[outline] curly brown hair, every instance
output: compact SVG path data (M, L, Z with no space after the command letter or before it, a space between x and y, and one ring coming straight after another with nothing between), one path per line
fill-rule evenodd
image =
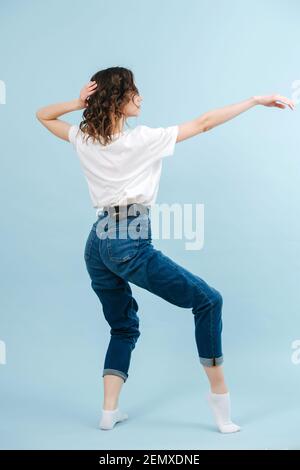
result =
M106 145L110 143L115 130L116 123L122 118L127 125L126 118L122 110L124 106L138 94L140 93L134 82L134 75L132 71L126 68L120 67L112 67L98 71L89 79L97 82L97 90L87 99L87 106L83 113L83 119L79 126L82 132L87 135L86 140L91 137L93 141L98 141L101 145Z

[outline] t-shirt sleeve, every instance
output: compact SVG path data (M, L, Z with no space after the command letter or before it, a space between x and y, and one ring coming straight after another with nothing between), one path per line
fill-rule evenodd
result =
M69 129L68 134L69 140L70 142L74 147L76 150L77 139L79 127L78 125L71 125Z
M175 148L176 140L178 135L179 127L178 125L172 125L174 126L153 128L146 126L142 126L142 129L146 143L149 149L155 158L156 157L161 158L173 155Z

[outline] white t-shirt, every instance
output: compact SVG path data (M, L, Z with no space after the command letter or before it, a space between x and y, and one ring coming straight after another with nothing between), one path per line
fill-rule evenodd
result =
M126 205L134 202L151 205L155 203L158 191L162 165L162 158L173 154L178 133L178 125L173 126L152 128L145 125L139 125L132 129L128 129L118 134L113 134L113 141L105 146L97 142L93 143L91 137L87 142L82 139L84 135L77 125L72 125L69 130L69 139L79 157L82 168L86 178L93 207L97 209L97 213L107 205Z

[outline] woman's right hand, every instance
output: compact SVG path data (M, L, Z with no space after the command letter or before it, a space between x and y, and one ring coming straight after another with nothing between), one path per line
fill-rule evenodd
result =
M82 108L86 108L88 104L88 100L91 94L92 95L96 90L97 92L97 83L96 81L92 81L88 83L81 89L79 99L80 107Z
M287 107L288 105L291 110L294 110L295 106L295 102L292 100L284 96L277 94L272 94L274 95L264 96L256 96L254 97L256 104L260 104L264 106L271 107L277 107L283 109Z

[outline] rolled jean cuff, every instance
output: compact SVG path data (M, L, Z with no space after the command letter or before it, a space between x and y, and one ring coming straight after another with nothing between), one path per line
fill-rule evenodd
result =
M125 373L121 371L114 369L106 368L108 369L104 369L103 372L102 377L104 377L106 375L116 375L122 378L123 378L124 382L126 382L128 375Z
M212 358L209 358L199 357L200 361L201 364L208 367L221 365L224 361L224 358L222 354L221 356Z

